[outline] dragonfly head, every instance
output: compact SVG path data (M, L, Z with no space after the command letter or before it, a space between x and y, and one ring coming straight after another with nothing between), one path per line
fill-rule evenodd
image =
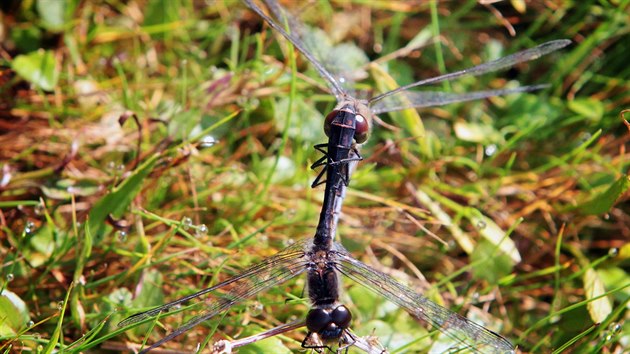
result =
M348 308L343 305L340 305L333 309L315 308L310 310L306 319L306 325L308 330L313 333L317 333L323 341L335 340L341 337L343 331L347 329L351 321L352 316Z
M369 138L371 127L369 117L370 113L368 107L357 102L353 103L341 104L326 116L324 123L324 131L329 138L333 123L342 124L348 124L348 117L354 120L355 127L354 140L359 144L364 143Z

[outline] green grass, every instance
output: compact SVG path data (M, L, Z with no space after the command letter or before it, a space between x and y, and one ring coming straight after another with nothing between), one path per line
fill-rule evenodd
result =
M118 329L116 324L131 313L175 299L222 280L284 247L289 240L313 236L323 192L309 187L317 173L307 169L319 156L311 146L324 140L322 119L335 104L322 82L301 56L288 55L262 20L238 2L142 1L47 2L35 1L2 3L5 34L0 55L0 156L2 168L0 183L0 352L130 350L145 342L150 344L186 320L186 315L166 316L141 327ZM357 258L400 279L432 299L503 334L525 352L626 352L630 346L629 305L630 210L628 201L629 131L620 112L630 107L629 1L560 3L529 3L522 13L506 1L487 8L474 2L339 2L302 6L304 20L357 47L372 60L395 52L415 38L426 45L367 69L368 78L357 85L360 94L378 90L460 69L554 39L569 38L575 43L561 51L506 72L452 82L439 88L461 92L502 87L514 78L523 84L550 83L549 90L379 117L396 130L377 125L362 152L366 158L353 176L339 229L340 239ZM164 347L193 351L197 343L254 334L307 314L303 278L265 292ZM361 335L373 334L393 353L422 353L435 340L405 313L347 280L343 300L354 312L353 330ZM241 349L240 353L297 351L306 331L294 331ZM497 245L502 240L512 240L521 259L507 256ZM510 38L506 21L512 24L516 35Z

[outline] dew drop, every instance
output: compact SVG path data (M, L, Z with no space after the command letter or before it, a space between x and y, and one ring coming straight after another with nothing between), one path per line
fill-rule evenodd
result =
M189 217L183 217L181 221L181 225L184 230L189 230L193 224L193 220Z
M611 257L615 257L617 256L619 252L618 248L612 248L608 251L608 255Z
M58 310L62 310L64 305L64 301L59 301L57 304L57 308Z
M24 233L27 234L31 234L35 229L35 224L31 221L27 221L24 228Z
M208 148L212 147L213 146L217 143L217 141L215 137L211 135L207 135L202 138L201 138L199 146L201 149Z
M267 243L269 239L267 235L260 235L257 239L262 243Z
M618 323L613 322L609 327L610 331L614 334L616 334L620 332L622 328L622 326Z
M112 161L111 161L109 162L108 162L106 167L108 171L113 172L115 171L116 167L116 163Z
M125 231L120 230L116 232L117 237L120 242L126 242L128 235L126 231Z
M202 237L207 235L208 231L208 227L204 224L201 224L196 227L195 235L198 237Z
M482 220L479 220L476 225L478 229L482 230L486 228L487 226L486 222Z
M263 310L263 304L258 301L256 301L249 306L249 311L252 316L258 316L262 314Z
M603 215L603 217L605 220L609 220L610 219L610 215L611 214L607 213Z
M116 172L121 173L125 171L126 169L125 165L123 164L119 164L116 168Z
M37 340L41 338L41 334L37 332L36 332L32 334L33 338L35 338ZM38 348L39 350L39 347ZM42 348L43 350L43 347Z
M9 282L13 281L14 279L14 274L10 273L6 275L6 281Z
M44 349L43 345L39 344L41 345L38 345L36 349L38 353L41 353ZM39 340L41 336L42 335L38 335L34 338L37 340Z
M27 327L30 328L34 326L35 324L35 322L31 320L27 322Z
M497 144L491 144L487 146L486 146L484 150L485 154L489 157L494 155L497 151L498 149L496 145Z

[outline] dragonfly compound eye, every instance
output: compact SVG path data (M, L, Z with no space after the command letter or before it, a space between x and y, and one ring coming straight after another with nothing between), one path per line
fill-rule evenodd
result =
M338 110L334 110L328 114L325 119L324 126L324 131L327 137L330 137L331 127L333 121L338 114Z
M352 317L351 313L345 305L340 305L332 311L330 315L331 321L341 328L344 329L348 327L351 321Z
M323 309L314 308L310 310L306 318L306 325L308 330L315 333L319 333L331 323L331 317L329 312Z
M361 115L356 114L355 118L356 122L356 129L354 139L355 137L356 142L360 144L364 143L368 139L370 131L370 127L369 123L367 119Z

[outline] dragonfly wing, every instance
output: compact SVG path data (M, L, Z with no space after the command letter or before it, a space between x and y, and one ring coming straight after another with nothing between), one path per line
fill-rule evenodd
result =
M332 74L331 67L324 64L324 59L326 56L320 54L316 41L309 37L307 37L309 33L305 26L298 21L296 17L289 15L275 0L264 0L267 6L278 22L275 21L261 10L252 0L243 0L246 4L249 7L265 20L269 26L279 33L292 43L295 48L297 49L308 59L318 72L320 76L326 80L329 87L338 100L342 97L345 92L338 79ZM290 32L285 31L285 23L289 28Z
M369 103L376 102L385 98L407 90L411 88L446 81L465 76L477 76L511 67L517 64L537 59L545 55L567 46L572 43L569 39L558 40L550 41L528 49L491 61L466 69L419 81L411 84L406 85L372 98Z
M389 276L372 268L350 256L341 245L336 245L336 269L349 278L386 298L404 309L414 317L428 323L441 332L454 342L450 349L458 348L457 352L492 353L514 353L514 348L510 342L498 334L487 329L471 321L464 317L436 304L427 298L421 295Z
M497 96L501 96L516 93L530 92L546 88L550 85L536 85L505 89L478 91L460 94L447 92L435 91L405 91L376 102L370 109L374 114L378 114L412 108L419 108L440 106L453 103L477 100Z
M306 271L305 248L308 241L302 241L295 244L251 267L231 278L216 285L148 311L136 314L120 322L118 326L123 327L135 324L169 311L178 307L183 304L208 294L215 295L209 299L204 299L205 307L199 314L154 344L141 352L146 352L178 336L199 324L228 309L232 306L265 290L282 283ZM229 288L225 293L217 294L213 292L224 289Z

